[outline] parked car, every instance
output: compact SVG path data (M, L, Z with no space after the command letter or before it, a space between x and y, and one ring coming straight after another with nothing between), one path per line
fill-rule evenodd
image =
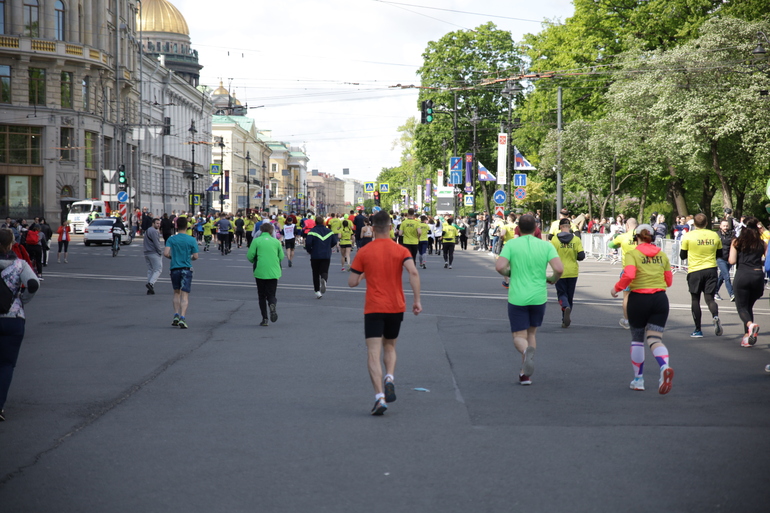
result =
M84 228L84 233L83 238L85 246L89 246L93 243L102 245L104 243L111 244L113 239L113 225L116 219L113 217L108 217L104 218L99 218L94 220ZM127 230L126 233L121 236L121 244L126 245L131 244L132 240Z

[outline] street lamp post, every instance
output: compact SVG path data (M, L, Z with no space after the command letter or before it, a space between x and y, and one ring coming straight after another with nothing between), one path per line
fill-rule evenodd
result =
M472 160L470 181L472 190L471 194L475 196L475 175L477 159L477 126L481 120L478 116L476 106L473 109L473 114L470 121L473 127L473 140L472 149L473 155ZM484 205L484 209L488 206Z
M220 148L220 185L219 189L220 207L220 212L224 212L224 206L223 208L224 198L224 171L223 167L224 151L225 145L223 136L219 141L218 145Z
M250 180L251 182L250 173L250 153L251 152L247 151L246 156L246 175L245 180L246 178L247 194L247 201L246 216L248 217L249 212L250 208Z
M195 167L195 145L196 147L195 135L197 131L195 127L195 121L191 119L191 125L188 131L190 132L192 141L191 140L192 150L192 165L190 177L191 181L191 194L189 199L190 213L194 215L195 182L196 178Z
M506 150L507 155L506 170L507 198L507 209L511 211L511 183L512 179L511 170L511 161L516 159L514 154L513 156L511 150L512 144L512 138L513 130L519 126L519 118L513 121L512 116L515 97L524 90L516 81L511 86L511 81L509 81L502 92L503 96L509 97L510 102L509 106L507 132L508 132Z
M266 165L263 159L262 168L262 211L264 214L266 207L266 199L267 191L265 178L266 176Z

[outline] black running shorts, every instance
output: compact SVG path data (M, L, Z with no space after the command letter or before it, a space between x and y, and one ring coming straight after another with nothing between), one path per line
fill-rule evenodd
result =
M716 267L694 271L687 274L687 281L690 294L698 294L703 293L707 295L713 295L717 292L718 272L717 267Z
M403 313L373 313L365 314L365 338L378 338L383 337L387 339L395 339L399 337L400 327L404 314Z

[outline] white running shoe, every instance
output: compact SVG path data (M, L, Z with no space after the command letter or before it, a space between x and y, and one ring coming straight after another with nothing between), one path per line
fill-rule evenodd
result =
M621 318L619 321L619 325L625 329L630 329L629 321L626 319L625 318Z
M326 292L326 280L322 278L321 277L320 284L320 291L322 294Z
M316 298L319 299L322 297L322 293L320 291L316 291L315 294Z
M521 374L530 377L534 374L534 361L535 347L527 347L524 353L524 358L521 370Z
M636 377L631 381L630 385L630 389L632 390L639 391L643 391L645 390L644 383L644 378L642 377Z
M756 343L759 330L759 326L755 323L750 323L748 329L748 344L752 346Z
M668 365L664 365L660 370L659 389L659 394L663 395L669 393L672 387L672 383L674 372Z

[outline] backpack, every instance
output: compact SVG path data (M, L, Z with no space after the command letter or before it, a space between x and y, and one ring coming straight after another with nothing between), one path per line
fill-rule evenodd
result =
M39 232L31 230L28 230L26 236L25 240L25 244L30 245L35 245L39 244Z
M9 285L9 281L13 287L15 281L19 281L21 273L21 261L16 259L13 263L4 269L0 274L1 279L0 280L0 314L6 314L10 311L17 296L13 291Z

